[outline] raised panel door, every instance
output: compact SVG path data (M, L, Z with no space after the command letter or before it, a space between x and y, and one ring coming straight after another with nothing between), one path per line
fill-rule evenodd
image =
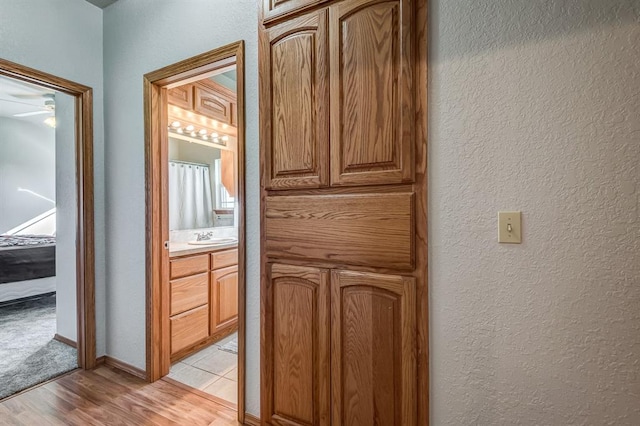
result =
M263 54L267 59L262 62L261 77L264 88L261 100L263 113L268 119L263 127L263 140L265 144L264 178L267 189L317 188L328 184L328 115L327 10L322 10L272 28L263 36L262 47Z
M211 317L211 335L226 328L237 322L238 312L238 270L237 265L229 267L215 270L211 273L211 304L212 308Z
M413 0L374 1L370 0L348 0L329 5L331 128L331 186L392 184L412 182L414 177L413 155L414 114L413 71Z
M268 391L264 394L266 398L263 408L263 419L270 425L330 425L329 380L329 271L314 268L277 264L271 264L269 270L269 277L263 299L265 356L266 363L264 385Z
M263 23L267 24L275 20L300 11L328 1L330 0L262 0Z
M205 82L199 82L195 84L194 93L194 112L210 117L222 124L236 125L233 119L234 115L233 110L236 106L235 95L226 88L209 81Z
M193 85L189 84L181 86L170 89L167 91L168 99L168 103L185 109L190 110L193 108Z
M346 271L332 271L331 289L332 330L331 353L333 426L383 425L388 426L411 426L416 424L416 407L415 300L415 279L410 277Z

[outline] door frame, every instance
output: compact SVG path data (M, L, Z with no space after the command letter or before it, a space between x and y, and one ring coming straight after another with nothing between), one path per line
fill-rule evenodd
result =
M162 68L144 75L144 103L146 198L146 357L147 381L154 382L170 372L169 287L162 285L163 278L168 277L169 253L164 247L164 242L169 240L168 229L168 206L167 187L162 184L167 181L168 165L168 137L167 88L178 83L186 83L198 79L198 77L227 65L234 59L237 71L238 137L237 153L239 210L238 215L238 395L237 409L239 422L244 423L245 409L245 340L246 318L245 241L245 136L244 41L238 41Z
M95 255L93 150L93 101L92 88L28 67L0 58L0 75L9 77L67 94L75 98L75 159L77 210L76 229L76 289L77 311L77 344L78 366L84 370L96 367L96 331L95 308Z

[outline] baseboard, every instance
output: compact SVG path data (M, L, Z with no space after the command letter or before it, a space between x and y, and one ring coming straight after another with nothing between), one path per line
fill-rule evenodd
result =
M69 346L77 349L77 344L76 342L72 340L62 336L56 333L53 338L53 339Z
M147 376L146 371L140 369L124 362L109 356L103 356L96 359L96 365L106 365L118 369L141 379L147 381Z
M261 422L259 418L245 412L244 419L244 424L250 426L260 426Z

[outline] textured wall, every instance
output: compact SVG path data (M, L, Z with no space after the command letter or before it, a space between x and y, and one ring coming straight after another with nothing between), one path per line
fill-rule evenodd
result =
M632 0L545 0L430 0L430 126L430 196L431 416L433 425L565 424L640 425L640 2ZM523 210L523 245L501 245L496 242L498 210Z
M105 319L104 300L105 296L104 279L105 272L104 261L104 209L103 106L103 64L102 11L83 0L0 0L0 58L15 62L92 87L94 100L94 169L95 225L97 356L103 355L105 346Z
M109 326L107 333L107 354L140 368L145 368L145 200L143 104L143 74L229 43L244 39L246 50L246 129L247 285L248 289L247 348L247 410L254 414L259 412L259 192L257 73L257 4L255 0L237 0L232 2L223 0L121 0L104 10L105 117L107 204L107 317Z

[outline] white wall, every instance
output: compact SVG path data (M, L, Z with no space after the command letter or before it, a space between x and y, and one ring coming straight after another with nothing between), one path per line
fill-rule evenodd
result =
M104 302L105 298L104 279L104 215L103 120L102 11L83 0L24 0L20 1L8 0L0 0L0 58L15 62L92 87L94 98L94 163L95 183L96 285L97 351L99 356L104 354L105 318Z
M636 0L497 0L430 0L429 174L430 222L431 419L433 425L566 424L640 425L640 3ZM523 245L501 245L496 242L498 210L523 210Z
M106 344L109 355L140 368L145 368L145 200L143 105L143 74L243 38L246 43L246 74L247 158L246 162L247 208L247 284L248 288L247 349L248 378L247 389L247 410L257 415L259 400L259 182L257 100L257 5L255 0L165 0L161 2L150 0L121 0L104 10L105 114L107 205L107 318L109 325Z
M61 93L57 93L55 114L56 122L55 136L56 154L55 162L56 202L56 316L57 323L56 333L77 343L77 294L76 263L77 259L76 246L77 195L76 190L75 149L75 97Z
M55 203L36 196L30 193L18 190L18 188L27 189L51 200L56 200L55 183L55 130L43 124L38 124L8 117L0 117L0 234L4 233L13 228L55 207Z

